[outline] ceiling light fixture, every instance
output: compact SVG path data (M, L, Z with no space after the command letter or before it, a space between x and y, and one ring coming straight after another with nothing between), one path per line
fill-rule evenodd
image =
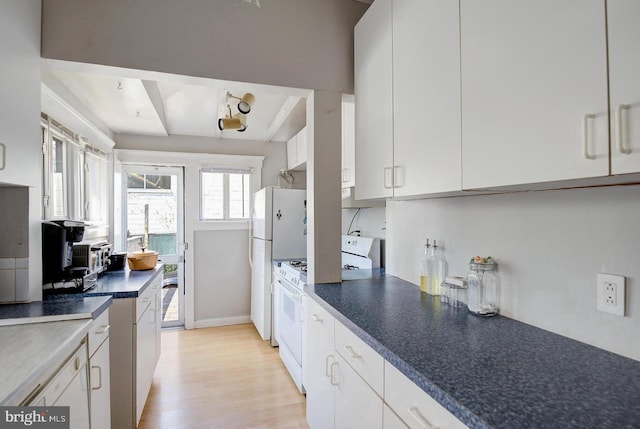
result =
M238 113L232 116L231 111L230 105L227 105L228 112L224 118L218 118L218 127L220 131L229 130L236 130L239 132L243 132L247 129L246 120L246 114Z
M239 132L243 132L247 129L246 116L251 110L255 102L255 96L250 93L246 93L241 97L235 96L228 92L226 93L226 113L224 118L218 118L218 127L220 131L229 130L236 130ZM229 102L230 97L239 101L237 106L238 112L234 116L232 113L231 106Z

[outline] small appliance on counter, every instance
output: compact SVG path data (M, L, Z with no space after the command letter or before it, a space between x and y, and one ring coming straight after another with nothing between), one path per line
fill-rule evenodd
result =
M112 245L104 241L92 243L83 242L85 227L84 222L68 220L52 220L42 222L42 230L43 292L48 293L71 293L82 292L97 285L98 275L105 271L110 261L109 257L112 250Z

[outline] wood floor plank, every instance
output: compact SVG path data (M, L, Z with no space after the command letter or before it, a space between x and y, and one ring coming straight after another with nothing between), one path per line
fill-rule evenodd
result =
M191 330L162 331L162 354L155 373L151 390L138 429L308 429L305 414L305 397L299 393L278 355L278 350L260 339L252 324Z

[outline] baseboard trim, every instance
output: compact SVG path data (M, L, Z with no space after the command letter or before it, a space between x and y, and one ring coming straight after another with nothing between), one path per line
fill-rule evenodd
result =
M208 319L195 321L194 326L196 329L203 328L223 326L243 324L246 324L251 322L250 316L248 315L246 316L241 316L226 318Z

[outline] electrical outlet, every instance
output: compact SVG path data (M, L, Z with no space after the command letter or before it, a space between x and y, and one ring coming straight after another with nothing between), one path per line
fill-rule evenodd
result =
M599 311L611 313L617 315L624 316L625 310L625 277L601 273L597 274L597 308Z

